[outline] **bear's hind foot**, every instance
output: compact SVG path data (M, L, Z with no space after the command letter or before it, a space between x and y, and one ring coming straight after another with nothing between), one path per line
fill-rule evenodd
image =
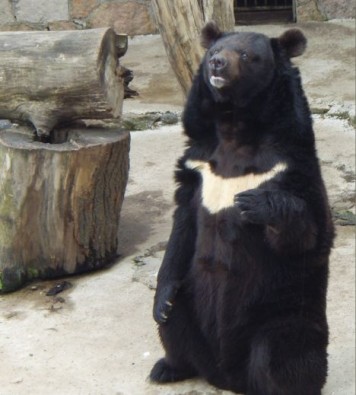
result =
M172 382L181 381L197 376L194 372L188 368L180 369L175 368L170 366L166 360L166 359L162 358L156 362L151 371L149 377L152 382L161 383L167 383Z

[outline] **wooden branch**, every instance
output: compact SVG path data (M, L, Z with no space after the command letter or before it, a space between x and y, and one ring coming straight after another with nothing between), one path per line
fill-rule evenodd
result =
M112 262L117 256L118 241L117 236L120 212L128 176L130 139L128 133L88 129L80 130L62 130L63 144L46 144L33 141L31 134L21 134L0 130L0 291L10 291L18 288L28 279L53 277L96 269Z
M0 79L1 83L0 98L0 118L9 119L16 122L29 122L33 124L38 135L48 135L57 125L68 124L77 119L98 119L114 117L120 117L122 110L122 105L124 94L123 79L117 69L119 56L123 55L127 48L127 37L123 35L117 35L111 28L76 31L60 31L4 32L0 33Z

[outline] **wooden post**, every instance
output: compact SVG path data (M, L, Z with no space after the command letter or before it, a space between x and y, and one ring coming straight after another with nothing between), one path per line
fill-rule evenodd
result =
M9 119L16 122L28 122L33 125L38 136L47 136L56 128L79 119L90 119L117 118L121 116L124 93L123 79L118 66L118 58L124 54L127 48L127 36L115 34L114 30L107 28L76 31L62 31L4 32L0 33L0 118Z
M215 19L221 29L229 31L233 30L234 23L233 0L224 0L220 1L210 0L201 0L197 1L183 0L172 1L162 0L153 0L152 5L170 64L184 93L187 94L190 88L192 80L198 68L204 52L200 45L200 33L203 25L211 19Z
M235 25L234 8L234 0L199 0L201 9L203 13L203 18L205 23L206 23L212 20L218 25L221 31L233 31Z
M73 130L69 129L61 131L66 137L61 144L47 144L35 141L30 133L15 133L7 131L0 131L0 292L12 291L20 287L26 280L34 278L48 278L96 269L113 262L117 255L118 240L117 236L120 212L128 176L129 160L129 133L89 129Z

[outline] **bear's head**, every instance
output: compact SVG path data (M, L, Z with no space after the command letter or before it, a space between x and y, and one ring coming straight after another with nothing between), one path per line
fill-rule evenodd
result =
M214 22L210 22L202 29L201 42L203 47L207 49L203 64L203 74L205 82L209 87L216 101L233 100L239 106L243 107L254 97L269 86L279 65L281 57L286 63L290 58L302 55L306 47L306 38L299 29L290 29L277 38L270 38L262 34L245 32L227 33L222 32Z

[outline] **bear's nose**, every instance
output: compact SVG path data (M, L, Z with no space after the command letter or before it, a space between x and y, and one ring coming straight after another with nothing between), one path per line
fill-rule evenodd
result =
M209 61L209 66L211 70L216 71L220 71L225 67L227 63L227 59L223 56L218 54L215 54Z

